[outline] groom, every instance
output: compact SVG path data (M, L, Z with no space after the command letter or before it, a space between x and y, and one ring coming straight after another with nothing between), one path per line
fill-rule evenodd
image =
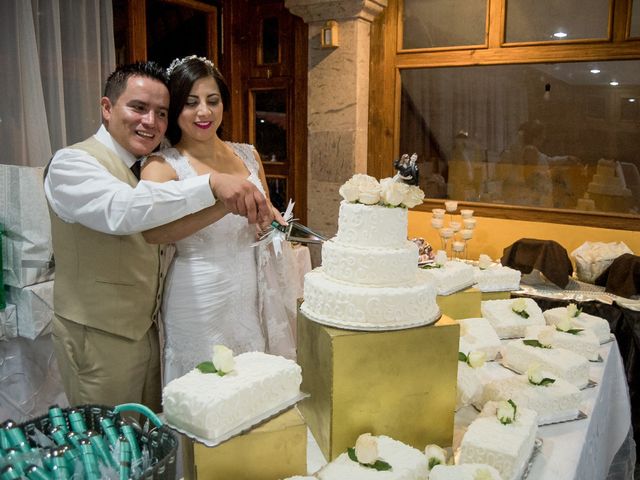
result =
M175 220L222 201L231 212L247 217L250 223L269 223L274 217L264 197L251 182L220 173L167 183L139 182L135 174L137 159L152 152L158 146L166 131L169 95L164 71L152 61L119 67L109 76L101 102L102 126L90 139L57 151L46 169L44 187L50 210L53 246L56 264L52 339L66 394L71 405L90 404L114 405L131 402L145 404L155 411L160 411L161 381L157 315L162 293L165 247L146 243L140 232Z

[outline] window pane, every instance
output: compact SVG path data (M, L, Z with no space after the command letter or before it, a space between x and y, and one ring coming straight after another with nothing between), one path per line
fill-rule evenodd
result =
M428 197L570 209L592 209L629 213L640 213L640 114L637 104L640 100L640 61L611 61L613 62L483 66L402 70L400 153L418 153L420 182Z
M433 0L429 1L419 0L405 0L403 15L403 49L411 49L485 44L486 16L487 0Z
M630 30L630 37L640 37L640 0L633 0L632 4Z
M505 39L506 43L583 39L608 37L609 0L507 0L506 29Z
M255 147L260 154L263 162L283 162L287 160L287 124L286 91L283 89L275 89L271 90L257 90L253 92L254 96L255 114L255 130L256 134L255 143Z

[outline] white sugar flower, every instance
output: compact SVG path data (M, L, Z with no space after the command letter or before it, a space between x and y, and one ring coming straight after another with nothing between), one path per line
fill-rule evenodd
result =
M486 468L482 468L484 469L480 469L475 472L473 480L494 480L494 478L490 471Z
M566 308L568 317L571 318L577 317L580 313L580 311L575 303L569 303Z
M483 366L486 360L486 356L485 352L481 351L473 351L468 354L467 358L468 358L467 362L469 366L475 369Z
M539 343L545 347L547 347L551 345L553 341L555 334L555 329L552 327L544 327L540 329L537 336Z
M487 255L486 254L482 254L479 256L479 260L478 265L480 269L486 269L490 267L492 263L492 259Z
M446 251L442 250L438 250L436 253L435 260L436 265L443 266L446 262L447 260L447 256Z
M380 181L381 190L380 195L381 200L386 204L394 207L400 205L403 201L405 195L409 188L407 184L395 181L391 178L385 178Z
M446 451L438 445L434 444L430 444L425 447L425 455L427 459L428 463L428 467L429 471L436 465L446 465L447 457Z
M227 347L223 345L214 345L213 350L213 357L212 361L217 371L223 374L233 371L235 364L233 356L233 351Z
M355 453L359 463L368 464L374 464L378 458L378 443L377 438L368 433L364 433L359 436L355 444Z
M358 186L352 183L347 182L341 186L339 190L339 194L348 202L353 203L357 201L359 197L360 191Z
M497 408L496 415L499 421L504 425L510 424L515 421L516 413L516 404L511 400L499 402Z
M517 313L524 312L526 309L526 303L524 298L518 298L511 303L511 307L513 311Z
M410 186L406 192L403 201L402 199L402 204L408 208L412 208L423 203L425 196L424 192L419 187L415 186Z
M566 318L562 318L556 325L556 328L561 331L563 332L567 332L573 328L572 322L571 321L569 317L564 317Z
M526 374L528 379L531 384L537 385L541 384L544 377L543 376L540 364L534 362L527 370Z

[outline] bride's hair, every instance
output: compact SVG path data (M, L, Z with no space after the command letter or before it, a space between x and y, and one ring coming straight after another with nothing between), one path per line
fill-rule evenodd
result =
M193 56L172 62L170 69L169 87L170 95L170 104L168 122L169 122L166 135L172 145L178 143L181 137L182 133L178 124L178 118L183 109L193 85L197 80L210 76L216 81L219 89L223 106L223 110L226 110L230 101L230 93L228 87L224 78L217 67L210 61L200 57ZM217 131L218 135L221 135L222 129L222 124Z

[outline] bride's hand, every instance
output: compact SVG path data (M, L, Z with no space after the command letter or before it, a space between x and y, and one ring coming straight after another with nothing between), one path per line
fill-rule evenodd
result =
M272 227L271 223L264 222L256 224L256 229L257 237L259 238L266 233L268 233ZM279 211L269 202L269 206L274 217L275 221L284 226L289 225L284 219Z

